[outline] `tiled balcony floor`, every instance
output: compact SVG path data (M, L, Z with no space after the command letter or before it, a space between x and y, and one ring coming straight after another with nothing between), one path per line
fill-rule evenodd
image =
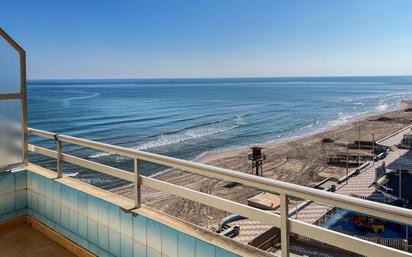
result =
M50 257L54 256L65 257L70 257L75 256L69 251L47 237L31 227L30 225L24 224L18 224L18 225L0 230L0 257Z

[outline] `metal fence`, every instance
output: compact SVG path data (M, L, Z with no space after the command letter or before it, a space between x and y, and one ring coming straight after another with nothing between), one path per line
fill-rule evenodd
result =
M134 183L136 209L141 206L141 186L148 187L232 213L265 223L281 229L281 248L282 256L289 256L289 235L295 234L315 240L362 255L375 257L380 256L390 257L401 256L412 256L410 253L337 232L289 218L289 197L304 199L354 211L381 218L405 224L412 224L412 214L411 210L355 198L266 178L254 176L240 172L155 154L68 136L56 134L34 129L29 129L30 134L56 141L57 149L52 150L29 144L29 151L57 159L57 177L62 177L62 162L66 162L128 181ZM281 202L280 209L280 215L261 210L228 200L141 175L140 166L140 161L145 161L228 182L234 182L263 191L279 194ZM120 169L97 163L63 153L63 143L71 144L119 155L133 159L135 168L133 173Z
M356 237L361 239L387 246L399 249L408 249L408 242L406 239L392 238L385 238L373 237L357 235Z

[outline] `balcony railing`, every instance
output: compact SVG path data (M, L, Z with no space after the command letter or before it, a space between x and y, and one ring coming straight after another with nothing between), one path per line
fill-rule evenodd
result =
M401 256L412 256L410 253L381 245L320 227L297 220L289 218L289 197L304 199L361 213L384 219L390 220L404 224L412 225L412 214L411 210L324 191L266 178L254 176L240 172L160 155L73 137L34 129L29 129L30 134L56 141L57 147L56 151L33 145L29 145L29 151L56 159L57 163L57 177L62 177L62 161L128 181L134 183L135 205L138 209L141 204L141 186L152 188L219 209L265 223L281 229L281 249L282 257L289 256L289 235L293 233L362 255L375 257L380 256L390 257ZM281 195L280 215L261 210L235 202L141 175L140 166L140 161L144 161L224 181L240 183L245 186ZM134 160L134 173L94 162L64 153L62 147L63 142L123 156Z

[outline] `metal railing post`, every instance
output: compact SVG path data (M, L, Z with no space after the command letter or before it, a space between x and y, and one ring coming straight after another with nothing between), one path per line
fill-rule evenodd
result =
M285 194L281 194L280 197L280 209L281 217L280 215L281 221L281 256L284 257L289 257L289 221L289 215L288 196Z
M134 180L135 206L136 208L140 208L141 204L141 179L140 177L141 173L141 169L140 160L136 158L134 160L134 164L135 182Z
M57 159L57 164L56 168L57 172L57 178L62 178L62 171L63 167L62 162L62 142L55 137L56 143Z

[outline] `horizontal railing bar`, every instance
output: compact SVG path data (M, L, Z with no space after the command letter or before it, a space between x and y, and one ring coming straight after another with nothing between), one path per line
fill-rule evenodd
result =
M57 157L57 152L49 149L33 145L29 144L28 146L28 150L31 152L37 153L51 158L56 159Z
M134 174L120 169L115 168L105 165L82 159L81 158L65 154L62 155L62 160L69 163L80 166L84 168L85 168L99 172L115 177L131 182L134 182Z
M297 220L289 218L289 228L290 232L322 242L331 245L353 252L363 255L372 257L379 256L391 257L412 256L412 254L404 251L378 244L365 240L360 240L358 238L328 229L310 224Z
M142 176L141 178L143 186L158 190L162 192L168 193L190 200L231 213L240 215L244 217L259 221L269 225L280 227L280 216L266 211L261 210L245 205L225 199L179 186L162 181L147 177Z
M34 129L30 128L28 128L29 134L30 132L33 136L34 135L45 138L52 139L56 139L53 137L57 134L41 130Z
M123 170L94 162L82 159L81 158L66 154L62 154L62 160L69 163L102 173L128 181L134 182L134 174ZM47 156L51 158L57 158L57 152L55 151L40 147L29 145L29 151L33 152Z
M273 192L278 194L283 193L295 197L322 203L382 218L412 225L412 211L404 208L393 206L383 204L361 199L357 199L352 197L324 191L267 178L252 176L252 175L212 166L155 154L93 141L62 135L58 135L58 139L65 142L124 156L154 163L209 177L226 181L235 182L264 191ZM30 128L29 130L32 134L43 137L54 139L54 133L47 132Z
M6 100L11 99L9 100L16 99L20 99L22 97L20 93L15 93L17 94L0 94L0 100Z

